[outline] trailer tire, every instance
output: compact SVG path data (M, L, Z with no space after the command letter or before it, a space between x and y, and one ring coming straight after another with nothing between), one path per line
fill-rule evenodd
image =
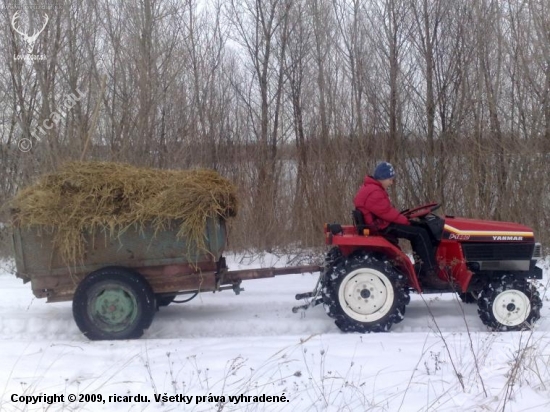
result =
M480 294L478 301L478 313L483 323L494 331L519 331L531 329L533 325L540 317L540 310L542 307L542 302L538 290L525 279L515 279L511 276L504 276L502 279L491 282L486 285Z
M331 270L327 272L328 277L322 290L324 307L329 316L335 319L335 323L343 332L357 332L361 333L374 332L384 332L389 330L393 324L398 323L403 320L406 306L410 300L405 277L394 269L389 261L383 259L361 251L341 261Z
M83 334L91 340L106 340L135 339L141 337L143 333L151 324L157 307L155 296L151 287L142 275L132 270L121 267L107 267L91 273L81 281L75 292L73 300L73 316L77 325Z

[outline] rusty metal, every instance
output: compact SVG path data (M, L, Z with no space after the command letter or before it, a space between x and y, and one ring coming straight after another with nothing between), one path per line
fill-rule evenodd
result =
M278 268L245 269L241 270L229 271L225 273L223 279L227 281L236 282L243 280L257 279L275 277L275 276L292 274L313 273L321 270L323 267L316 265L309 265L307 266L301 266Z
M151 286L155 293L179 292L190 291L212 291L217 289L217 281L216 276L217 270L217 266L215 262L203 262L196 264L191 264L171 265L139 268L138 272L144 276Z

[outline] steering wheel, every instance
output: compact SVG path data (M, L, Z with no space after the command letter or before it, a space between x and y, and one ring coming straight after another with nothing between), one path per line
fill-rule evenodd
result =
M436 203L431 203L423 205L410 209L406 209L400 212L408 219L412 219L426 216L428 214L440 208L442 204Z

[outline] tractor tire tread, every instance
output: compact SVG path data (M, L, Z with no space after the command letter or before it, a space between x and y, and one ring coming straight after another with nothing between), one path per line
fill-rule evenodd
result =
M406 285L406 281L405 277L394 269L389 261L382 259L382 256L374 256L366 252L357 252L345 258L339 258L333 265L326 267L325 278L322 290L323 305L328 316L335 319L335 323L338 328L345 332L356 332L360 333L379 332L385 332L389 330L393 324L397 324L403 320L406 306L410 301L409 291ZM339 303L338 296L338 289L340 282L349 272L360 268L371 268L379 271L387 277L390 281L394 290L394 302L390 311L383 318L371 323L365 323L352 319L344 313Z

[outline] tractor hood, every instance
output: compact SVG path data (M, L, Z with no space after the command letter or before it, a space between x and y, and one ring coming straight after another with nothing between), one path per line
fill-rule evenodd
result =
M445 221L443 238L463 241L502 242L534 242L534 234L532 229L526 226L519 224L510 222L492 221L463 218L460 217L446 216Z

